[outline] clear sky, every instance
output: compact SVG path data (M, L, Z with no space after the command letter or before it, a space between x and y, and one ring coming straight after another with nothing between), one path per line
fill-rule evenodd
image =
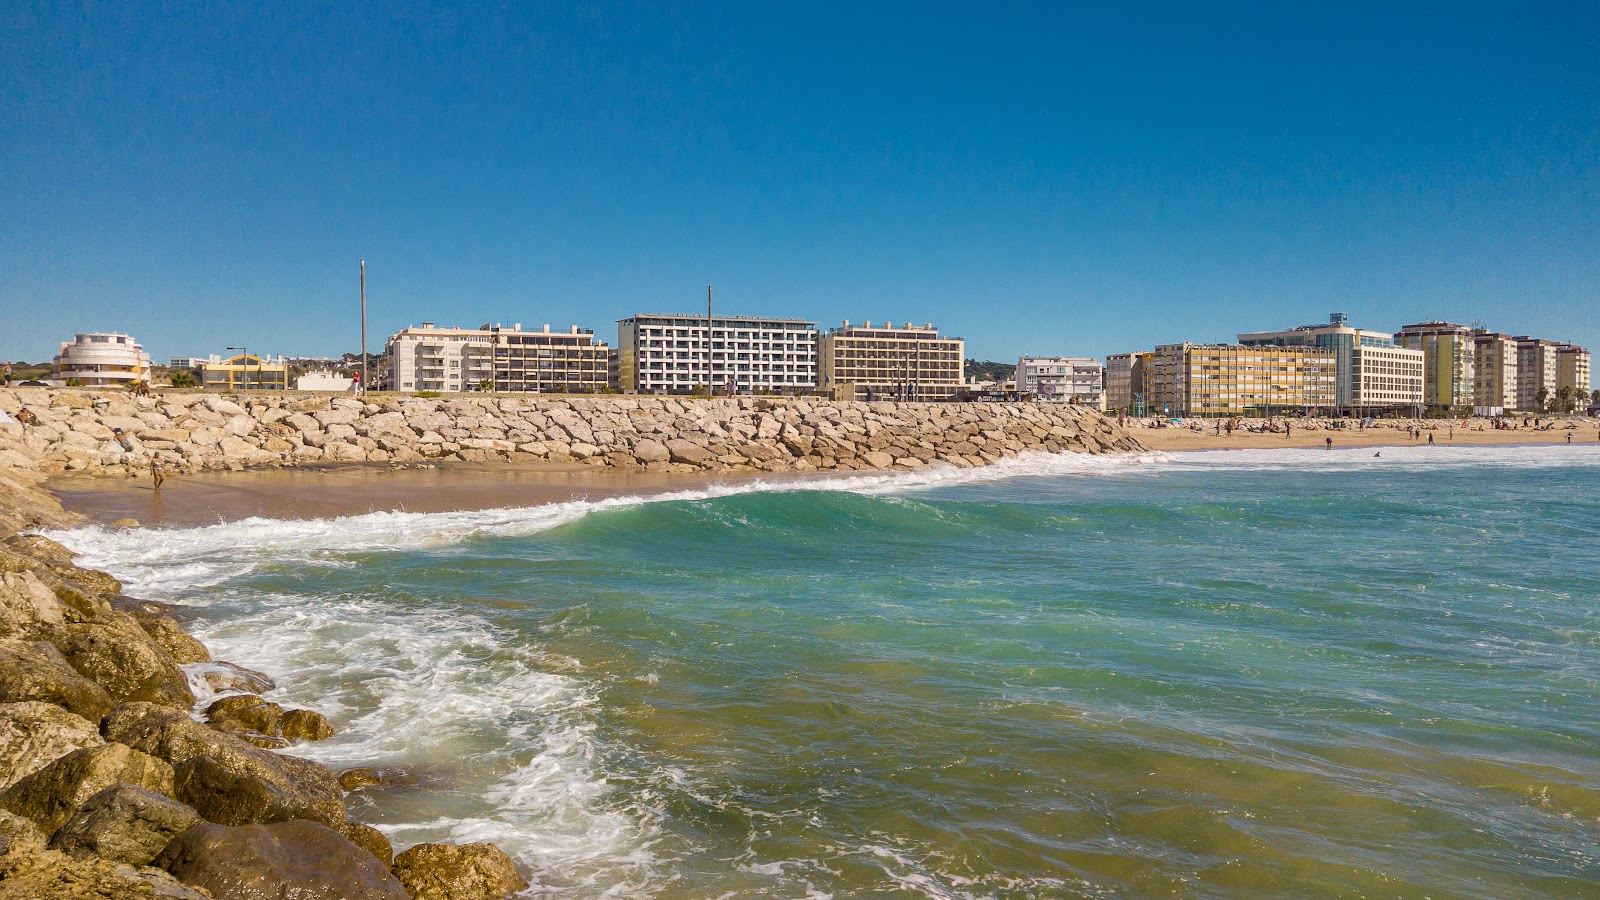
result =
M583 325L614 342L614 320L638 312L702 311L707 283L726 314L931 322L968 340L968 355L1008 361L1023 353L1095 355L1322 321L1335 310L1372 329L1437 318L1600 346L1600 6L1590 3L1157 4L516 3L471 10L401 3L69 3L15 0L0 22L0 359L47 359L76 330L132 332L158 360L241 345L272 354L335 355L359 344L357 259L367 259L370 349L407 323Z

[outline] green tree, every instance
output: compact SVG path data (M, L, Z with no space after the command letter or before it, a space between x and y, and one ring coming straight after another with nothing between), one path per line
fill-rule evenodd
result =
M182 369L175 369L169 373L169 382L173 387L182 388L195 386L197 382L194 376L190 371Z
M1546 411L1550 393L1548 386L1543 386L1538 389L1535 396L1537 411Z

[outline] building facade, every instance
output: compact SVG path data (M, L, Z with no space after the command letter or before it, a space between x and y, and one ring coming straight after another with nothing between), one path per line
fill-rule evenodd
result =
M1024 357L1019 358L1015 374L1016 389L1043 402L1068 402L1103 410L1104 384L1104 367L1093 358L1051 357Z
M1474 372L1475 334L1465 326L1435 321L1404 326L1394 337L1395 343L1408 349L1423 351L1424 368L1423 403L1428 410L1439 414L1470 408L1474 403Z
M1336 367L1336 404L1343 410L1366 412L1412 408L1421 403L1423 358L1420 351L1396 348L1393 334L1350 327L1346 314L1332 313L1328 324L1300 326L1285 331L1239 334L1239 344L1246 346L1311 347L1327 350L1333 354Z
M59 352L53 359L55 377L65 382L74 382L89 387L124 387L150 378L151 358L131 336L114 332L76 333L73 341L60 344Z
M1385 412L1417 413L1423 405L1425 370L1423 352L1394 346L1390 343L1379 345L1357 343L1352 347L1351 354L1349 402L1339 404L1341 408L1362 415Z
M1478 415L1498 415L1507 410L1518 408L1518 341L1510 335L1478 330L1474 336L1474 396L1473 405Z
M592 331L573 326L564 332L553 332L547 324L539 331L524 331L520 323L507 328L487 323L476 329L442 328L426 321L418 328L408 328L389 337L385 347L385 363L380 385L388 390L453 392L488 389L500 392L591 393L602 391L608 384L607 345L596 341Z
M858 326L847 321L818 338L819 389L839 399L932 401L954 400L963 387L964 339L941 336L932 324L895 326L887 322L875 328L869 320Z
M214 390L234 391L247 390L267 390L282 391L287 389L288 366L280 356L275 362L272 358L249 354L241 354L226 358L215 354L195 366L202 387Z
M1532 412L1543 412L1549 400L1555 397L1559 387L1559 345L1552 341L1519 335L1516 339L1518 359L1517 409Z
M1150 413L1177 416L1269 416L1326 411L1336 408L1336 363L1333 352L1322 348L1183 343L1157 346L1146 364L1144 378Z
M1105 366L1104 408L1108 410L1121 410L1133 415L1144 415L1146 411L1145 382L1145 365L1151 354L1147 351L1107 355Z
M658 394L686 394L703 389L718 394L796 394L813 392L817 386L818 370L817 323L806 320L752 317L641 314L618 321L617 387L626 392Z
M1569 388L1575 393L1581 395L1577 398L1579 410L1590 404L1591 392L1590 352L1573 344L1562 344L1558 351L1558 391L1563 388Z

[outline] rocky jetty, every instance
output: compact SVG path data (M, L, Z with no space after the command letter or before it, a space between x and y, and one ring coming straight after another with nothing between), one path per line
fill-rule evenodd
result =
M373 827L350 820L339 776L319 763L275 752L298 741L323 739L334 733L325 719L311 710L286 709L256 695L273 684L265 675L217 661L179 625L174 606L124 597L115 578L74 566L70 550L28 532L70 524L71 519L42 488L35 466L0 468L0 900L164 898L306 898L396 900L412 898L501 898L527 887L508 857L492 845L417 845L396 858L387 839ZM212 702L199 722L185 663L200 663L233 694Z
M114 471L145 467L158 455L169 471L297 465L308 463L523 459L664 471L828 471L866 469L914 469L940 462L963 467L986 465L1025 451L1098 453L1141 450L1143 446L1110 420L1087 408L1060 404L842 402L800 398L680 398L617 396L461 396L445 399L392 395L226 395L196 392L161 393L148 397L69 390L18 389L0 391L0 409L13 416L26 404L38 421L29 428L0 424L0 466L49 472Z

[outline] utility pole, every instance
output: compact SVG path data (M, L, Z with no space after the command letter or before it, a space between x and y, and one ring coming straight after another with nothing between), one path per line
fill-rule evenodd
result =
M707 363L706 380L708 391L708 396L715 397L715 383L712 368L713 357L712 352L712 325L713 321L712 302L712 285L707 286L707 322L706 341L707 345L706 358Z
M362 373L361 380L361 387L362 393L370 389L370 381L367 360L367 338L364 257L360 262L360 294L361 316L361 345L360 349Z

